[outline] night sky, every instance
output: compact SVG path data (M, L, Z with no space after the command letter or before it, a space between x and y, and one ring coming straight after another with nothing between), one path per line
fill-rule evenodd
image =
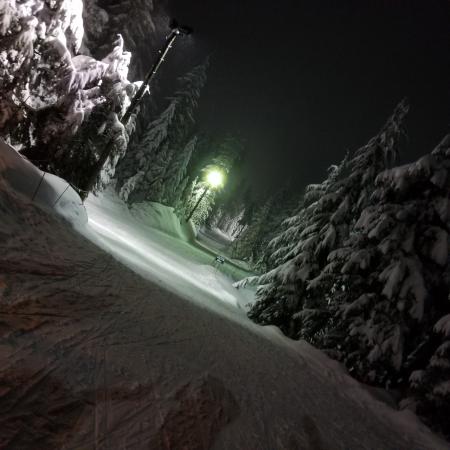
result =
M403 161L410 161L431 150L450 128L450 2L446 0L309 0L195 0L169 0L171 15L195 28L194 36L177 48L178 55L171 56L173 64L179 61L181 53L190 62L199 62L205 55L212 54L212 63L199 114L199 127L205 131L221 133L231 132L243 138L250 155L250 177L264 187L279 185L291 177L297 186L322 180L329 165L340 160L347 149L354 149L364 144L381 126L398 102L405 96L410 100L411 110L406 126L408 137L403 148Z

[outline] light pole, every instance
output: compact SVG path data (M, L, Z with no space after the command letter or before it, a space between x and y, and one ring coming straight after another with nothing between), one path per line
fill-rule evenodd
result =
M193 30L186 26L179 25L176 21L172 21L170 26L172 30L170 34L167 38L164 46L160 53L158 58L151 69L147 74L142 84L132 99L130 104L120 121L125 127L134 112L135 112L142 99L146 89L151 83L168 53L178 37L191 34ZM95 185L97 178L108 158L114 150L114 142L113 137L110 137L107 142L98 160L92 168L91 172L87 177L84 185L80 186L81 194L81 198L84 200Z
M212 169L214 170L209 171L206 177L206 185L202 194L191 211L186 219L186 223L190 220L203 199L212 187L214 189L223 185L224 180L224 176L222 172L217 169Z
M131 102L121 121L125 126L139 104L147 87L149 85L159 69L162 63L178 37L182 36L186 36L194 32L190 27L179 25L176 21L172 21L171 25L172 31L166 40L166 43L164 49L160 51L160 56L148 73L139 89L136 93Z

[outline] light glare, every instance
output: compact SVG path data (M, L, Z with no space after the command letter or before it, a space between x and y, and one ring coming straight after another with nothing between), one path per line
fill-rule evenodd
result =
M223 175L220 171L216 170L211 170L207 175L207 181L210 186L214 188L221 186L223 183Z

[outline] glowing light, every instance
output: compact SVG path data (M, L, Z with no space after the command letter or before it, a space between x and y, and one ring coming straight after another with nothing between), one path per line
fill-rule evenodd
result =
M222 172L218 170L214 169L207 173L206 180L210 187L215 188L222 186L224 181L224 176Z

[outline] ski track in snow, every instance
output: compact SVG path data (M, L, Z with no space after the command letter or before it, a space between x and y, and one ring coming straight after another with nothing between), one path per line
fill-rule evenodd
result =
M102 246L108 245L113 257L72 230L64 223L7 190L0 189L0 211L7 220L0 221L0 337L0 445L1 449L102 449L201 450L205 449L286 450L360 449L381 450L445 449L449 447L405 413L399 413L374 400L324 356L306 344L289 341L272 328L262 328L250 323L243 312L218 298L228 292L223 280L205 288L200 277L188 288L192 273L209 278L198 253L190 254L199 267L186 268L186 258L173 258L168 250L149 266L149 257L133 256L140 246L125 249L111 233L121 234L120 223L112 217L105 222L93 217L99 229L109 223L106 231L101 232ZM158 245L152 238L139 250L148 256L148 245ZM188 275L181 279L175 278L183 265ZM161 286L174 282L171 293ZM138 240L143 230L136 229L133 237ZM131 266L137 273L127 268L116 258ZM189 301L175 293L185 294Z

